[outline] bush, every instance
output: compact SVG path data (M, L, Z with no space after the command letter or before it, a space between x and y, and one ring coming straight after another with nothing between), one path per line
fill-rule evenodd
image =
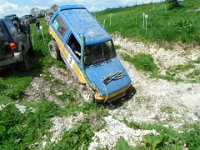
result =
M179 0L167 0L167 1L169 4L169 9L176 9L181 7L180 2L179 4Z

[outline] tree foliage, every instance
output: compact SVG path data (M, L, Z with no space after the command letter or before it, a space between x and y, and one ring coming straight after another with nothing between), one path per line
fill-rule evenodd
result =
M169 9L176 9L181 7L179 0L165 0L167 1L169 5Z

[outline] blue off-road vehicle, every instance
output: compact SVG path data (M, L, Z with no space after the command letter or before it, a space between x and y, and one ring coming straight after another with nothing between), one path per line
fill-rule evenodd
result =
M84 99L88 102L110 102L119 98L126 95L127 92L131 86L131 80L127 72L117 57L116 54L112 39L98 22L85 7L78 5L67 5L59 7L52 17L49 24L49 32L53 39L48 45L51 56L55 59L59 59L61 57L70 69L74 75L80 82L80 87L81 93Z

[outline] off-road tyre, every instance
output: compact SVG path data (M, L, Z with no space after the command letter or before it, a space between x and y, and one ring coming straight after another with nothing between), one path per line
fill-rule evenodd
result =
M24 51L23 49L22 58L23 58L22 62L19 63L20 70L25 71L29 71L30 69L30 59L28 53L29 52L24 52Z
M60 58L60 53L57 43L54 41L50 41L48 45L49 50L51 57L57 60L61 59Z

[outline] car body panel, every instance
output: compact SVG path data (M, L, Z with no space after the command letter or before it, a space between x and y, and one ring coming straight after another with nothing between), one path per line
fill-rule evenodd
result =
M90 14L86 8L80 5L71 5L65 6L58 7L58 11L54 13L49 23L49 32L56 42L60 51L61 56L74 75L81 82L79 83L86 84L90 89L93 84L97 91L95 95L96 100L102 101L106 99L116 99L124 95L131 85L131 80L127 72L117 57L114 57L95 65L85 66L84 71L83 69L81 59L79 60L68 44L70 36L73 35L77 41L79 45L82 45L81 35L85 35L84 36L85 41L83 46L85 47L92 44L105 42L113 40L107 33L104 29L94 17ZM57 22L54 20L59 17L66 26L67 27L62 36L58 30L59 28ZM103 80L109 77L113 77L111 81L107 82ZM118 78L113 78L116 77L120 73L122 75Z
M77 75L78 78L81 83L85 84L87 83L84 77L80 68L80 64L75 62L76 61L72 61L72 54L70 54L68 49L67 49L65 44L63 44L63 43L58 36L54 31L50 25L49 30L49 32L54 38L57 43L61 53L61 56L65 62L70 68L73 72L73 73Z
M123 88L124 88L130 85L131 81L131 80L128 74L120 62L118 58L115 57L115 58L109 60L102 63L96 65L92 65L86 68L86 73L90 81L98 87L98 89L102 94L102 96L106 96L108 92L110 94L111 94L116 92ZM109 82L103 82L107 77L112 76L120 72L123 74L121 78L117 79L113 79Z

